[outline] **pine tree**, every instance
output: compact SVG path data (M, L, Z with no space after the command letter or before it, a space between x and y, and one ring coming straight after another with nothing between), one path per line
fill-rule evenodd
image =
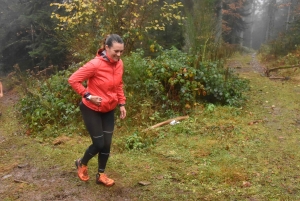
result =
M18 64L20 68L24 70L32 68L36 66L40 66L40 68L44 68L50 65L62 65L67 51L64 45L64 42L59 40L58 34L54 31L55 23L50 17L53 9L50 5L53 0L42 0L44 1L36 0L15 0L11 1L6 1L6 4L10 10L4 13L3 17L6 21L1 20L1 23L4 24L5 29L1 33L0 37L1 43L1 49L3 68L4 72L9 72L13 70L13 65Z

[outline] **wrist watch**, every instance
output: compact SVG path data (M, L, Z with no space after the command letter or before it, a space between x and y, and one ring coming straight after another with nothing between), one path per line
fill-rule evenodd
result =
M88 92L86 92L83 97L87 100L90 100L91 98L91 94Z

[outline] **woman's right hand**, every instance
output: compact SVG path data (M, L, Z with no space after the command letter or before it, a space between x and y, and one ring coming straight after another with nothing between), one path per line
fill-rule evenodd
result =
M94 96L92 95L90 99L90 103L91 102L96 105L99 106L100 106L102 99L102 98L98 96Z

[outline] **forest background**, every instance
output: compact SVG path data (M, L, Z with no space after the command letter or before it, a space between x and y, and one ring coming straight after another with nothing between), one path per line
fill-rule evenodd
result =
M77 136L87 136L77 105L81 98L68 85L67 78L77 69L94 56L104 37L110 33L120 34L125 42L126 51L123 58L125 65L124 83L130 115L125 121L121 121L116 117L116 124L119 135L115 142L117 153L148 150L167 135L157 132L145 134L144 129L167 119L185 115L192 117L202 111L210 113L220 106L226 111L238 115L238 109L243 107L249 98L248 91L251 87L248 79L240 77L235 70L226 65L231 57L238 52L245 55L245 59L256 52L261 61L265 63L264 77L276 67L290 68L299 66L299 50L300 6L298 0L267 0L263 1L249 0L185 0L181 1L167 0L132 1L120 0L75 0L69 1L9 0L1 0L0 31L0 73L6 92L16 87L21 97L16 110L21 122L25 134L44 142L62 136L72 137ZM227 125L214 128L226 134L237 131L232 127ZM196 130L181 127L177 132L196 135ZM232 177L238 177L244 186L250 185L243 175L228 175ZM219 177L227 178L224 173ZM207 157L206 152L200 156ZM213 134L215 130L211 127ZM169 175L171 179L175 176Z

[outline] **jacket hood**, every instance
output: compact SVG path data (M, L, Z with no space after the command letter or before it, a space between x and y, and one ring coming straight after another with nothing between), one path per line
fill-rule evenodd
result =
M106 50L99 49L97 52L97 55L95 56L100 56L101 57L106 61L113 63L116 63L118 61L115 61L106 54Z

